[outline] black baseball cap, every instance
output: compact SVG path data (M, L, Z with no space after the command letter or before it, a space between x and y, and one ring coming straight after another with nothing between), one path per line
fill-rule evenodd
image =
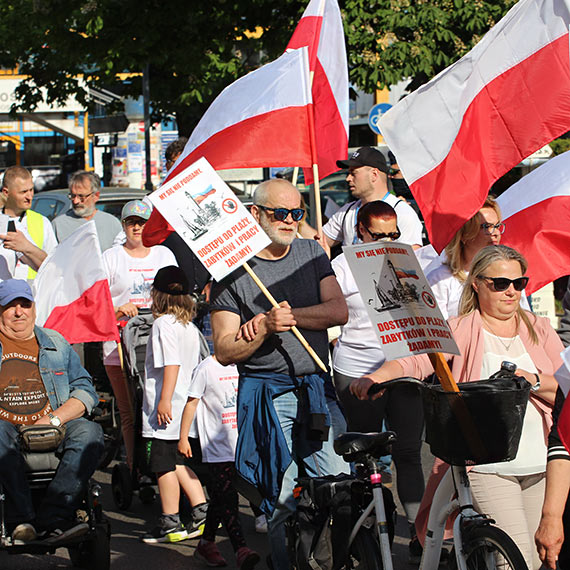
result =
M365 166L369 166L377 169L387 174L389 170L383 153L372 147L362 147L353 153L348 160L338 160L336 163L339 168L345 168Z
M167 266L160 269L157 273L154 279L153 286L156 290L172 295L184 295L189 293L189 282L183 270L176 266Z

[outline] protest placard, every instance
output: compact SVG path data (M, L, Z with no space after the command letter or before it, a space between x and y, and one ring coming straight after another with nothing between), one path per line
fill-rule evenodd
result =
M163 216L188 245L215 279L219 281L256 254L270 244L270 240L253 217L208 162L205 158L201 158L151 194L149 198Z
M343 250L367 311L370 320L381 344L387 359L390 360L421 353L442 353L459 354L458 348L418 262L411 246L399 243L383 241L346 247Z

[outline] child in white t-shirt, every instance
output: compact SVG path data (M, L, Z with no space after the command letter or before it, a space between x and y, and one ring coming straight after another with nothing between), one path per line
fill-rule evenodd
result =
M145 379L142 418L142 434L145 439L146 457L150 470L157 475L162 511L158 526L142 538L145 543L175 542L200 535L206 518L207 502L199 479L185 464L185 458L177 450L182 415L193 371L200 360L200 346L198 330L191 321L194 313L194 303L189 294L188 280L182 270L174 265L159 269L156 275L151 293L153 314L155 318L147 348L145 367ZM180 486L186 494L193 508L191 528L185 529L179 518Z
M237 559L237 563L239 570L250 570L259 560L259 555L247 547L239 518L238 503L238 495L233 483L236 474L235 465L235 451L237 440L237 412L236 407L238 383L238 373L235 365L223 366L216 361L215 356L210 356L200 363L194 371L188 393L188 400L184 409L180 430L179 452L186 457L192 456L188 435L194 418L200 441L203 462L207 464L210 474L208 489L210 501L203 534L194 555L211 566L226 566L227 562L222 556L215 543L215 535L220 522L224 523Z

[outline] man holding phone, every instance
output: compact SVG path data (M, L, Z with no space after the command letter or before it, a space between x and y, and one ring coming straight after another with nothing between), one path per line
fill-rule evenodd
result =
M57 240L50 221L40 214L30 210L34 193L33 179L30 172L25 168L18 166L12 166L5 171L2 186L1 193L4 204L0 221L0 238L2 245L0 249L0 280L15 278L31 281L35 278L36 272L46 257L57 246Z

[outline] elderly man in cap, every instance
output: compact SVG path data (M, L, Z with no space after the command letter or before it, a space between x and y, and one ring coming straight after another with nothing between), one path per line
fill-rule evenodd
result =
M78 357L65 339L58 332L35 325L36 311L32 291L26 281L13 279L0 282L0 334L1 354L0 377L0 482L3 486L8 503L7 513L13 525L12 537L15 543L33 541L38 535L50 545L88 531L87 523L78 523L75 516L88 481L96 468L103 450L103 436L100 426L84 417L99 402L88 373L81 367ZM55 475L38 510L34 512L19 444L19 425L43 425L64 426L65 436L58 450L60 462Z
M411 245L416 249L422 246L422 225L416 213L409 204L390 193L388 189L387 175L389 171L384 155L376 149L371 147L362 147L353 153L348 160L338 160L337 164L339 168L349 168L347 179L352 195L358 200L346 204L334 214L323 228L324 236L329 247L339 244L349 245L357 242L356 221L358 210L362 205L377 200L385 201L395 209L401 236L397 241Z

